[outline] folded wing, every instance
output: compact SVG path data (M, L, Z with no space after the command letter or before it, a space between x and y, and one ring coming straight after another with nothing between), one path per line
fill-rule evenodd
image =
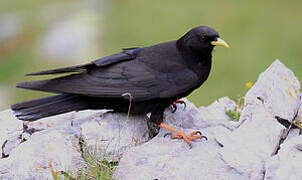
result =
M122 97L128 99L130 96L122 96L126 93L130 93L134 101L140 101L158 98L167 98L176 96L194 87L198 84L198 80L197 75L190 70L185 68L177 71L167 72L160 72L155 69L151 68L137 59L136 60L132 52L132 60L125 60L126 58L118 60L114 54L111 58L92 62L92 63L80 66L76 66L74 70L71 66L69 69L64 68L55 70L40 72L32 75L55 74L69 72L80 72L78 73L47 80L17 83L17 88L22 88L50 92L64 94L77 94L95 97L114 98L120 98ZM119 58L122 55L118 55ZM129 58L129 56L123 56Z

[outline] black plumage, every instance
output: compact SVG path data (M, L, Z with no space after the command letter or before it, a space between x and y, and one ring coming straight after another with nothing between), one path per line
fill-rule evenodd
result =
M209 75L211 67L211 54L215 45L227 46L225 42L221 41L217 32L213 29L206 26L200 26L192 29L178 40L163 43L148 47L124 49L121 53L105 57L91 62L87 64L33 73L28 75L43 75L67 73L73 72L73 74L46 80L18 83L16 87L27 89L49 92L58 93L57 95L26 102L18 103L11 106L17 118L27 121L33 121L41 118L73 111L89 109L112 109L116 112L127 112L131 99L131 108L130 113L135 114L144 114L151 113L150 121L156 124L163 122L163 113L165 109L178 99L186 96L194 90L202 85Z

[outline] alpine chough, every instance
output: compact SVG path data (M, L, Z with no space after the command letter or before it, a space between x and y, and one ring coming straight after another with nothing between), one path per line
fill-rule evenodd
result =
M127 113L129 110L129 104L131 103L130 113L144 115L151 113L148 123L149 131L150 136L154 136L160 127L165 128L175 133L172 138L182 138L191 145L192 140L204 137L196 131L188 135L163 123L163 116L164 110L179 99L188 95L194 90L201 86L207 79L209 75L211 67L212 51L215 46L219 46L228 47L227 43L222 40L214 29L206 26L200 26L192 29L179 39L154 45L147 47L123 49L121 53L115 54L98 59L87 64L79 65L27 74L27 76L48 75L69 73L67 75L45 80L18 83L16 87L26 89L57 93L58 95L51 96L30 101L18 103L11 106L17 118L26 121L34 121L46 117L60 114L72 111L77 111L89 109L111 109L115 112L120 112Z

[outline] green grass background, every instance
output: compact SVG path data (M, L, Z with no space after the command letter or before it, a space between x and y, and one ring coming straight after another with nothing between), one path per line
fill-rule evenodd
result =
M177 39L194 26L207 25L216 29L220 34L220 36L232 47L228 49L217 47L213 53L213 64L211 73L208 79L201 88L195 91L188 97L198 106L209 104L219 97L225 96L234 97L239 93L244 94L247 90L245 83L249 81L255 82L260 72L264 71L277 57L287 66L294 71L298 79L302 79L302 40L301 36L302 30L302 0L281 1L273 0L262 1L258 0L248 1L230 0L226 1L220 0L193 0L187 1L179 0L105 0L100 9L100 16L105 17L101 25L103 36L103 49L99 52L99 57L119 52L121 48L129 47L146 46L166 41ZM33 48L36 36L43 31L43 23L37 14L45 4L66 3L74 2L72 0L38 1L34 0L20 1L11 1L5 0L0 7L0 13L15 11L21 13L26 22L25 27L25 37L20 45L8 53L3 53L0 47L0 84L4 85L10 89L13 95L9 104L46 95L40 93L14 89L13 87L16 82L25 80L22 74L52 67L61 67L63 63L59 65L48 63L41 64L35 55ZM92 60L91 57L87 57L87 61Z

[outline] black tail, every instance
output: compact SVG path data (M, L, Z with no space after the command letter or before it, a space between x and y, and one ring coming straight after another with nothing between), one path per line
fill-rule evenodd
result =
M91 103L92 103L91 100L82 98L78 95L72 95L64 94L62 95L57 95L44 98L42 98L30 101L19 103L12 105L11 108L14 112L17 118L21 120L28 121L33 121L46 117L60 114L72 111L77 111L81 110L88 109ZM89 101L91 102L86 102Z

